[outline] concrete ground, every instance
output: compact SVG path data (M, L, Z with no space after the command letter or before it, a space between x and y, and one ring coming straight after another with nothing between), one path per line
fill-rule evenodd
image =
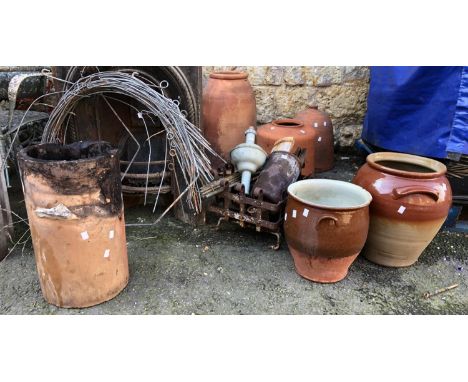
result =
M127 231L130 277L129 285L113 300L88 309L61 309L46 303L42 297L30 240L24 247L20 244L0 265L0 313L7 314L468 314L468 235L441 231L414 266L401 269L384 268L359 257L352 266L346 279L336 284L316 284L301 278L295 272L292 259L284 241L277 252L268 247L275 242L273 236L243 229L232 223L224 223L219 231L214 230L215 217L209 220L212 226L193 228L168 216L156 227L129 227ZM358 159L338 156L339 163L334 170L320 176L329 178L350 180L359 166ZM141 207L126 210L127 222L151 222L154 218L149 209ZM25 216L20 190L11 190L12 209ZM428 299L421 297L426 292L430 292L457 283L458 288ZM26 229L18 224L17 233L21 234Z

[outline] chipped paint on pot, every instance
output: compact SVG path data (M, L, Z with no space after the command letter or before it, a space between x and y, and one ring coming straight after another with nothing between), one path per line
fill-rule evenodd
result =
M297 273L303 277L313 281L327 283L339 281L346 277L349 267L359 254L365 243L367 237L369 222L369 204L372 199L371 195L364 189L353 184L341 181L324 179L307 179L291 184L288 188L288 199L285 212L284 230L289 249L294 260Z
M452 194L449 182L445 176L446 168L442 163L428 158L407 154L388 152L373 153L367 157L366 162L358 171L353 181L370 192L374 198L370 206L371 217L368 241L363 252L368 259L378 264L393 267L400 267L409 266L415 263L437 233L446 219L452 200Z
M18 155L29 222L39 278L43 295L49 303L62 307L70 308L86 307L98 304L115 297L127 284L129 276L123 208L119 166L117 152L108 143L86 142L78 142L70 145L46 144L32 146L22 150Z

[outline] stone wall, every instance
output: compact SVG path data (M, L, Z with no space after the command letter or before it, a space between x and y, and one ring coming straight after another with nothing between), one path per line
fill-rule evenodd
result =
M365 114L369 80L369 72L368 67L357 66L335 67L318 66L314 67L293 66L289 67L281 66L255 66L251 67L239 66L204 66L203 70L204 84L206 83L209 73L218 70L240 70L249 72L249 80L254 89L257 105L257 119L259 124L267 123L274 119L294 116L297 112L303 110L309 104L317 104L320 110L323 110L330 114L335 129L335 143L338 148L349 148L360 135Z

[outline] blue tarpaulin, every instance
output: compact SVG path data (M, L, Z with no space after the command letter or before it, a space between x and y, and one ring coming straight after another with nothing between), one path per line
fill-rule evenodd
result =
M405 67L372 67L371 71L367 113L364 123L362 138L367 142L384 149L394 151L439 158L447 158L450 153L457 154L468 154L468 67Z

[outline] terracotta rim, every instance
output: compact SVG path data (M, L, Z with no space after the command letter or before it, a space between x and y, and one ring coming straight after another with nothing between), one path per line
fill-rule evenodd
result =
M302 121L298 119L280 119L276 120L273 120L271 124L278 127L294 127L292 128L299 127L303 127L304 125L303 121Z
M410 178L428 179L443 176L447 170L446 166L440 162L432 159L414 155L391 152L381 152L368 155L366 159L367 163L372 167L382 172ZM426 168L433 171L427 173L407 171L397 169L379 164L380 161L390 161L416 165Z
M343 181L327 179L306 179L294 183L289 186L287 190L290 197L306 205L307 205L325 210L330 210L338 212L341 211L357 210L368 206L372 200L372 195L368 191L361 187L355 184ZM301 198L294 194L293 193L294 188L300 184L323 184L327 184L331 187L338 186L346 188L351 189L362 194L366 197L367 201L363 203L346 207L338 207L315 203Z
M117 152L117 149L111 148L108 152L104 152L98 155L92 157L69 160L65 159L41 159L30 155L31 151L39 147L56 146L60 144L54 143L42 143L35 145L29 146L23 149L18 153L18 157L20 157L25 161L27 161L44 164L56 163L68 163L72 164L77 163L82 163L93 162L103 158L105 158ZM101 141L105 144L107 142Z
M237 71L220 71L218 72L214 72L209 75L210 78L228 80L232 80L247 79L249 75L245 72Z

